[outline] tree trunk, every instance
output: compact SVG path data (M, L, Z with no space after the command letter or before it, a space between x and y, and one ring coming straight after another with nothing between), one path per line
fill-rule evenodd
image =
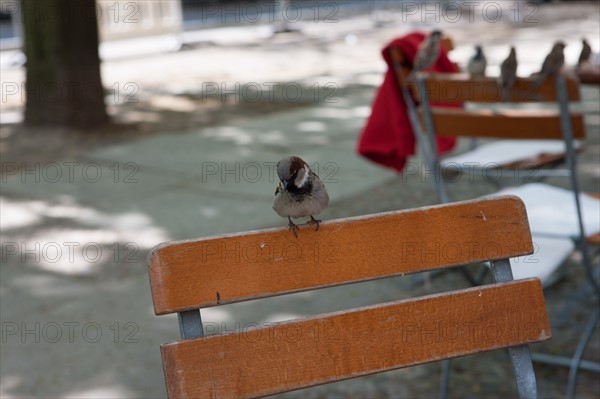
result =
M25 123L31 125L52 125L88 128L105 124L109 120L106 110L103 87L101 82L100 69L98 29L95 0L22 0L22 8L24 24L25 52L27 58Z

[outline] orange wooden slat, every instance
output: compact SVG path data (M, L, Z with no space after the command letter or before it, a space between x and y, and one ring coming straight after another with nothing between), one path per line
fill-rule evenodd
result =
M482 199L438 206L323 222L317 232L311 227L301 228L297 238L286 228L281 228L171 243L157 247L151 253L149 261L150 281L156 315L217 305L217 292L221 304L397 275L441 268L485 260L519 256L532 253L533 249L524 205L518 197L501 197L492 199Z
M447 36L442 36L441 45L442 48L447 52L451 52L455 47L454 42L452 38Z
M503 169L514 170L519 170L536 169L544 167L549 167L556 166L564 162L566 156L564 153L556 154L548 154L544 153L533 157L521 160L499 165L499 167Z
M426 74L426 89L428 98L430 102L448 103L481 102L487 103L502 102L502 92L496 78L481 78L473 79L467 74ZM535 79L529 78L518 78L510 92L509 102L556 102L558 98L555 80L546 80L537 89L534 85ZM574 77L566 76L567 92L570 101L580 101L579 83Z
M581 71L577 72L578 77L580 80L582 84L599 85L600 85L600 74L598 70L593 71Z
M411 67L409 62L405 58L401 51L395 47L390 47L389 51L395 71L397 82L400 86L404 84L408 79L411 72Z
M593 245L599 245L600 247L600 233L587 237L588 244L589 243Z
M528 279L389 303L351 310L232 333L166 344L161 347L168 394L172 398L249 398L273 394L414 365L522 344L543 341L552 337L541 286L539 279Z
M394 65L397 68L401 66L408 68L407 62L404 56L401 51L397 48L395 47L390 47L389 52Z
M551 110L505 110L501 111L487 110L461 110L450 108L435 107L431 109L436 134L440 136L493 137L497 138L524 139L563 139L560 121L559 113ZM582 113L571 113L571 119L573 130L573 138L580 139L585 137L584 120Z

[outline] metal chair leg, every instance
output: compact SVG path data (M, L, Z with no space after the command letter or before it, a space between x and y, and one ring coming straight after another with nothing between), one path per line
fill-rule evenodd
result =
M600 317L600 309L598 306L587 324L571 362L567 387L567 398L572 399L575 393L577 375L585 348L586 348L592 336L593 332Z
M509 348L507 349L511 359L517 383L519 398L528 398L535 399L538 397L536 379L528 344Z
M440 384L439 399L446 399L448 393L449 381L451 366L451 360L450 359L442 361L441 377Z

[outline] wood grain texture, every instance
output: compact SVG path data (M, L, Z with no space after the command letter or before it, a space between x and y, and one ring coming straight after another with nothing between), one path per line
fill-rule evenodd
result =
M389 303L295 321L281 323L261 328L167 344L161 347L169 398L248 398L273 394L389 370L511 346L548 340L551 336L541 285L538 279L528 279Z
M559 113L548 110L507 110L502 112L489 110L461 110L437 107L431 108L436 134L440 136L488 137L518 139L563 139L560 121ZM574 138L579 139L584 138L585 134L583 114L572 112L571 117Z
M427 95L430 102L461 104L465 102L472 102L493 103L502 102L502 92L497 78L483 78L473 79L467 74L425 74ZM535 79L529 78L518 78L510 93L509 102L556 102L558 98L555 80L547 80L538 87L534 85ZM567 85L567 94L570 101L581 101L578 80L571 76L565 76Z
M417 209L323 222L318 232L311 227L301 227L297 238L286 228L280 228L171 243L153 249L149 258L149 272L155 313L163 314L217 305L217 291L223 304L323 287L454 266L475 262L531 254L533 250L524 204L518 197L489 198Z

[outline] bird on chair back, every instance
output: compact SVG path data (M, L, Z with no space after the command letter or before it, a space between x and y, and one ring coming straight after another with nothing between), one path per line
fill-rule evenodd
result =
M415 74L431 67L436 63L441 53L440 49L441 45L442 32L438 30L434 30L420 43L413 62L413 67L408 79L410 81L414 80Z
M289 228L297 238L298 234L298 226L292 222L291 218L310 217L308 224L315 225L318 231L320 221L312 217L319 214L328 206L329 198L327 191L324 184L321 180L318 175L313 172L305 161L296 156L292 156L280 160L277 165L277 173L280 181L275 192L275 198L273 202L273 208L276 213L282 217L287 217L289 222Z
M504 102L508 101L510 97L510 92L516 80L517 76L517 67L518 65L516 55L516 50L514 46L510 50L509 56L501 63L500 80L500 84L502 92L502 98Z
M566 44L561 41L557 41L550 52L545 58L540 71L538 75L534 84L537 87L541 86L544 81L550 78L552 78L559 74L564 64L565 59L564 55L564 51Z
M485 77L486 70L487 66L487 61L482 48L479 44L475 48L476 51L472 58L469 61L467 68L471 78Z
M581 67L585 64L589 62L592 52L591 46L589 44L585 38L583 38L582 41L582 48L578 61L577 65L577 69L581 69Z

